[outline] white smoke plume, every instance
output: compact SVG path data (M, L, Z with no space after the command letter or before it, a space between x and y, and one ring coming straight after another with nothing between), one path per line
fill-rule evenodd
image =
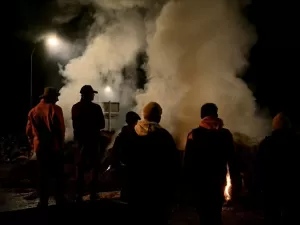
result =
M240 5L233 1L223 0L183 0L181 1L171 1L165 6L156 22L156 31L153 39L149 42L148 53L149 58L148 67L149 82L145 92L137 96L139 111L148 101L156 101L162 105L163 109L162 123L173 135L179 148L183 149L188 132L199 124L200 118L200 108L202 104L209 102L216 103L219 108L219 115L224 121L225 126L234 132L239 132L254 138L262 138L266 133L266 121L260 117L256 116L256 109L255 100L251 92L243 81L237 78L237 74L247 66L247 56L250 49L255 42L255 36L252 29L242 16Z
M150 101L156 101L162 105L163 109L162 125L171 132L177 142L179 148L182 149L188 132L200 122L200 106L207 102L213 102L218 105L220 118L224 119L225 126L235 132L239 132L255 138L262 137L266 132L265 120L255 115L256 111L255 100L247 86L237 76L247 65L247 55L250 48L255 42L255 36L252 28L246 22L241 13L240 5L233 1L225 0L186 0L168 1L160 11L162 4L166 1L142 0L80 0L81 4L93 3L98 10L95 16L95 23L92 27L89 45L81 57L71 60L62 73L69 81L61 91L60 104L63 108L67 126L67 138L72 138L72 130L70 114L71 107L79 98L80 87L85 84L90 84L99 91L99 101L120 101L124 109L132 107L130 99L136 94L137 104L136 109L139 113L144 105ZM135 93L135 88L130 82L123 80L122 71L124 67L134 68L136 55L146 49L149 59L147 67L148 84L145 91ZM115 96L106 96L103 91L107 84L113 87ZM139 11L140 7L147 11L146 16Z
M133 88L131 83L123 80L122 72L125 67L130 67L135 66L137 54L145 48L146 44L146 33L144 20L140 13L135 9L133 4L127 4L131 1L122 1L126 4L123 8L121 2L114 7L109 1L93 1L97 10L95 22L92 27L90 41L82 56L71 60L61 72L68 81L65 86L61 89L61 95L59 103L63 109L66 122L66 139L70 140L72 136L71 109L72 105L80 99L79 89L84 85L89 84L100 93L95 98L95 102L112 101L121 101L122 106L132 107L131 102L134 93ZM108 84L112 88L112 92L105 92L105 88ZM120 7L120 10L112 10ZM100 31L95 34L95 30Z

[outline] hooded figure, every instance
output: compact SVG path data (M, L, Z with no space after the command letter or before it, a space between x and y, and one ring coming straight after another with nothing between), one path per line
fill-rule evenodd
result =
M237 180L239 180L239 172L238 172L235 160L235 150L232 136L229 130L223 128L223 121L218 116L218 109L216 105L212 103L207 103L201 107L201 119L199 127L192 130L188 135L185 151L184 166L184 184L187 189L185 193L191 193L188 197L188 202L196 207L198 211L201 223L202 224L217 225L221 224L221 215L224 198L224 189L226 182L227 165L228 165L233 187L237 187Z
M150 102L143 108L143 120L138 121L128 142L130 151L129 151L127 163L128 171L128 184L127 188L128 196L128 200L133 209L137 210L139 215L147 216L146 218L151 220L153 223L157 223L161 219L165 219L167 206L172 196L175 185L175 181L178 169L179 158L177 158L177 151L175 143L172 137L168 131L160 126L159 122L161 121L162 110L161 106L155 102ZM151 215L145 215L145 213L151 213Z
M296 134L291 128L291 124L287 116L282 113L278 113L273 119L272 124L273 130L270 136L268 136L260 143L258 155L258 166L259 182L263 195L265 210L265 216L268 223L274 224L280 221L280 224L295 224L296 222L292 219L297 213L292 211L296 209L294 206L298 204L300 199L299 192L299 182L297 178L300 172L299 165L298 152L300 148L299 143L299 139Z

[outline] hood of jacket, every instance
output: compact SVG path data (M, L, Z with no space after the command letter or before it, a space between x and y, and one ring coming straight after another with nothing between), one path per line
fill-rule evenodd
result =
M208 116L208 117L203 118L200 123L200 127L201 127L211 130L218 130L222 128L223 128L224 125L222 120L219 118L212 117Z
M136 134L140 136L145 136L151 133L155 132L161 129L162 128L159 124L155 122L151 122L146 120L140 120L136 125L134 129L135 129Z

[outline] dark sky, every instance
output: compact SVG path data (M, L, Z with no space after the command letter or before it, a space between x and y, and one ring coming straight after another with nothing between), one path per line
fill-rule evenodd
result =
M298 108L300 88L298 80L300 62L298 62L299 44L299 27L295 3L291 4L286 1L254 0L247 12L249 19L256 27L258 35L258 41L251 51L250 60L250 66L244 78L251 88L259 104L270 109L273 114L285 109L298 125L297 116L300 112ZM65 39L73 40L83 37L90 21L84 18L87 10L83 9L80 15L72 20L70 24L62 25L54 24L52 18L58 11L54 0L16 0L7 7L9 16L2 19L4 30L8 30L9 35L5 36L3 49L1 91L1 133L14 132L19 132L24 130L30 100L30 56L36 34L48 31L58 31ZM47 56L42 44L37 44L37 51L34 56L34 97L36 102L45 85L59 85L59 78L57 66L58 61L52 57Z

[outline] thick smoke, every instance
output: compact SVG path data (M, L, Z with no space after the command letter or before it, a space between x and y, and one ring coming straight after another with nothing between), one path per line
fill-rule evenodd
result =
M226 0L183 0L181 1L171 1L165 6L156 22L156 32L153 38L149 43L148 54L149 58L148 67L149 80L146 92L137 96L139 111L148 101L157 101L162 105L163 109L162 125L166 127L173 135L180 149L184 147L186 136L191 129L199 124L201 105L207 102L212 102L218 104L220 117L224 119L225 126L235 132L243 133L251 137L260 138L266 133L265 121L256 115L256 109L255 100L251 92L243 81L237 78L237 74L247 66L247 55L249 50L254 43L255 37L251 28L242 17L239 5Z
M79 98L79 88L85 84L90 84L99 91L99 101L121 101L122 108L127 110L132 107L131 100L135 96L138 104L135 109L140 112L143 106L150 101L157 101L162 105L163 109L162 125L170 131L178 143L178 147L182 149L187 134L191 128L196 127L200 119L200 106L207 102L215 102L219 108L219 114L224 120L225 126L235 132L239 132L255 138L263 136L266 131L265 120L256 116L255 100L247 86L237 76L247 65L247 53L255 41L255 36L252 30L243 17L239 5L227 0L185 0L169 1L161 8L163 1L139 0L80 0L81 3L87 4L92 2L97 9L96 18L89 37L91 41L81 57L71 60L62 73L69 81L61 91L62 95L59 104L63 107L67 126L67 138L72 138L70 113L71 107ZM130 80L124 80L122 73L124 67L134 71L136 54L147 49L149 59L147 67L148 83L145 92L136 91ZM107 84L114 88L114 95L108 96L104 93L104 89Z
M137 54L144 49L146 45L145 28L145 24L142 15L135 9L129 8L112 11L105 3L107 1L98 1L94 1L97 5L97 12L95 16L95 22L92 27L89 45L81 56L70 61L61 73L68 81L65 86L61 89L61 95L59 103L63 109L67 127L66 138L68 140L72 138L71 109L72 105L80 99L79 89L85 84L89 84L100 93L95 98L95 102L114 101L120 101L123 107L128 110L132 107L131 102L134 97L134 88L130 80L125 81L122 74L125 68L131 72L130 68L135 66ZM105 91L106 86L111 86L112 92Z

